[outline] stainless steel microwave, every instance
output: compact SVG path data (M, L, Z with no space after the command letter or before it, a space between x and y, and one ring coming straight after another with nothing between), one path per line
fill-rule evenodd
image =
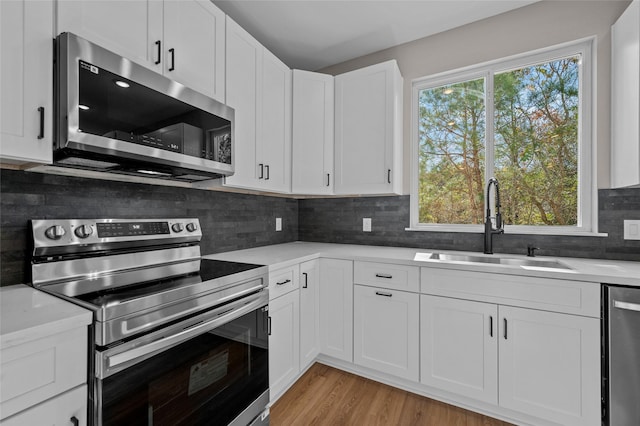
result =
M55 89L55 118L54 165L116 173L185 181L197 181L232 175L234 171L234 109L71 33L63 33L56 38Z

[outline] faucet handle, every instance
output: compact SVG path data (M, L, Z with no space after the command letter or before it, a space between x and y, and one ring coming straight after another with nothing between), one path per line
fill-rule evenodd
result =
M541 248L537 247L536 247L529 245L527 247L527 256L530 257L535 257L535 250L539 250Z

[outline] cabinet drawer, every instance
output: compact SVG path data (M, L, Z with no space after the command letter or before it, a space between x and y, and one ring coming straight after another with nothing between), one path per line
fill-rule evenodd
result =
M3 426L47 425L56 426L65 426L72 425L73 419L77 420L78 425L87 425L87 386L83 385L30 408L2 421Z
M600 285L596 283L569 280L489 273L432 268L421 268L421 293L495 303L505 305L526 307L543 310L596 317L600 317Z
M419 290L419 268L414 266L369 262L356 261L354 264L354 283L384 288L418 292Z
M295 265L290 267L282 269L269 273L269 295L270 301L289 292L299 288L299 265Z
M1 351L1 370L0 391L1 399L0 408L1 418L7 417L63 392L85 383L87 379L87 362L88 354L87 329L83 327L50 336L46 338L7 348Z

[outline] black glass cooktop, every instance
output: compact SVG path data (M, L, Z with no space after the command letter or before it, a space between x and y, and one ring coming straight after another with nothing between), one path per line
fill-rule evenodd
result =
M169 292L176 289L204 283L211 282L211 288L215 288L215 280L221 278L258 268L262 267L263 265L204 259L200 259L200 270L189 274L170 277L165 279L149 281L117 288L107 289L96 292L79 295L75 298L96 306L107 307L137 299Z
M204 281L210 280L233 274L242 272L261 267L264 265L259 265L235 262L214 260L205 259L201 259L200 271L200 275Z

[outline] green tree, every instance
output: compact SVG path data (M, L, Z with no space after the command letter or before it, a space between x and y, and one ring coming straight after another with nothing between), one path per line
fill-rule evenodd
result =
M577 221L579 64L577 56L496 74L493 81L494 89L494 174L500 180L503 217L507 223L523 225L575 225ZM476 224L484 222L485 152L485 100L484 79L477 79L419 91L419 222L424 223L452 223Z

